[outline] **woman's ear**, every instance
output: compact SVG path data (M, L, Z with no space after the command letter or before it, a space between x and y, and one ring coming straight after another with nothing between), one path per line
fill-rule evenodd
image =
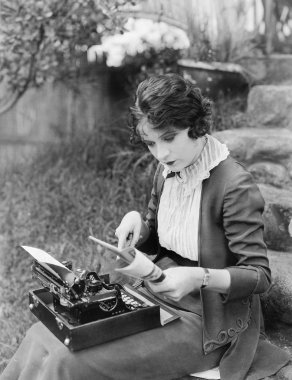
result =
M191 125L189 128L188 126L188 137L194 140L196 140L196 137L194 135L194 129Z

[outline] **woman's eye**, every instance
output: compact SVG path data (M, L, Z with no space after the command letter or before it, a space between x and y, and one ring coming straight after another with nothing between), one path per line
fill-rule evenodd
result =
M154 146L154 142L150 142L144 141L145 145L148 147L153 147Z
M174 140L175 136L175 135L171 136L165 137L162 139L167 142L170 142Z

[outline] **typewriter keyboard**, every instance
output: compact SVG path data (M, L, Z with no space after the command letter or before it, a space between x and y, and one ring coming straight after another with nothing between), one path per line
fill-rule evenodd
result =
M134 310L136 309L143 308L150 306L149 304L144 301L148 301L143 299L141 299L141 300L127 293L122 291L122 299L128 307L129 307Z

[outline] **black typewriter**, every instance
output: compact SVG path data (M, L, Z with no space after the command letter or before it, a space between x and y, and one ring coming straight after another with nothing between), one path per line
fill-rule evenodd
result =
M50 262L34 260L31 268L32 276L41 284L42 288L29 291L29 307L32 313L60 340L73 351L81 349L143 331L161 326L159 305L150 302L136 289L128 285L124 287L118 283L111 283L109 274L100 275L95 272L82 269L73 270L72 263L68 261L60 263L54 259ZM31 247L23 247L26 251L30 252ZM49 257L51 256L44 252Z
M69 323L73 325L78 325L102 319L148 307L145 303L128 295L120 284L116 283L110 283L109 279L109 275L99 275L93 271L77 269L74 273L72 270L72 264L70 261L62 262L62 266L57 266L50 264L41 263L34 261L32 268L32 276L38 280L44 288L51 292L53 299L53 305L54 311L66 318Z

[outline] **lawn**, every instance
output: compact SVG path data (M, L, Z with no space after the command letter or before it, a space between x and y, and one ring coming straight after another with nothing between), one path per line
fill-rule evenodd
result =
M101 128L97 133L77 136L61 144L49 146L39 154L31 165L16 167L1 177L0 215L1 219L0 232L1 272L0 279L1 293L0 316L0 373L20 343L28 327L36 320L28 309L28 291L41 286L31 279L31 258L18 246L28 245L40 248L52 253L59 260L71 259L75 268L78 267L95 270L101 273L113 273L115 259L97 248L88 238L90 234L115 244L116 240L114 232L124 214L133 209L145 213L152 183L151 178L155 165L149 154L143 149L130 146L127 142L127 132L113 129L109 132Z

